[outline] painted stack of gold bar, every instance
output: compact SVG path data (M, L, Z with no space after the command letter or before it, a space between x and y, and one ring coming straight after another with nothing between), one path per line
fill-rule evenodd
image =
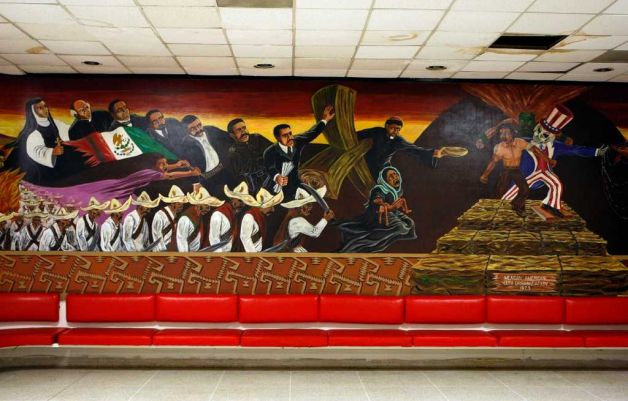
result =
M586 228L586 222L566 204L562 206L568 217L547 220L532 209L539 201L527 201L526 214L522 219L514 213L509 202L495 199L481 199L457 219L459 225L437 241L437 247L433 254L421 260L413 267L415 280L414 292L418 294L529 294L586 296L591 295L628 295L628 268L607 253L605 240Z

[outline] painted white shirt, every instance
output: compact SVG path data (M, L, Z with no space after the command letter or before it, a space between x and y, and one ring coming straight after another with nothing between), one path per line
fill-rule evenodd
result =
M198 251L200 248L201 233L199 229L199 231L195 238L188 242L188 238L193 232L195 228L193 223L189 217L184 215L179 220L177 224L176 240L177 244L177 250L180 252L191 252Z
M56 222L50 227L44 230L41 236L39 251L49 251L53 248L57 241L55 237L55 233L58 238L62 236L61 231ZM64 237L60 247L57 251L76 251L76 243L72 233L67 229Z
M214 211L210 219L209 240L210 245L214 245L220 242L221 237L225 236L226 233L231 232L232 228L230 222L226 216L222 213L218 211ZM213 252L230 252L232 248L233 238L229 242L220 248L218 248Z
M313 225L303 217L298 216L294 218L289 221L288 226L288 233L290 240L296 237L300 234L315 238L319 237L322 232L328 223L326 219L321 219L315 226ZM299 245L292 250L295 252L308 252L303 246Z
M30 251L37 251L39 248L39 246L35 244L30 244L31 242L31 237L28 231L28 226L34 235L40 227L43 227L43 228L36 237L32 239L36 239L39 243L40 242L43 232L46 228L41 226L36 228L30 224L24 226L20 231L18 235L19 237L19 250Z
M219 163L219 158L217 153L211 145L204 132L202 135L197 137L191 136L200 143L202 147L205 159L206 166L205 168L205 172L208 172L214 169Z
M26 225L24 222L19 228L16 222L12 222L10 226L11 244L11 250L17 251L21 250L20 243L20 239L21 231Z
M259 232L259 227L252 215L250 213L246 213L243 218L241 225L240 238L243 244L245 252L261 252L263 244L263 238L261 238L254 243L252 239L252 236Z
M108 217L102 225L101 229L100 242L100 247L102 251L107 252L117 252L125 250L122 245L122 231L112 243L115 233L118 228L120 224L116 224L111 217Z
M127 251L134 252L143 251L149 244L149 230L148 223L144 220L139 236L135 239L132 238L133 234L137 229L141 220L138 212L135 210L125 217L123 221L122 234L122 239L124 247Z
M166 212L175 221L174 215L168 206L155 213L152 224L152 235L154 240L159 240L159 242L153 249L154 252L162 252L167 250L167 245L170 243L174 230L170 230L165 236L162 236L162 230L170 224L169 220L167 217Z
M96 233L99 229L99 227L97 223L91 220L89 216L86 214L80 218L76 224L76 229L78 249L81 251L86 251L90 250L90 247L96 239L97 235ZM97 231L91 237L88 242L87 238L89 234L88 233L88 227L90 231L94 230ZM92 251L98 251L98 246L94 246Z
M26 149L29 157L38 163L50 168L54 168L57 157L52 154L53 148L50 148L45 145L43 137L39 131L35 130L28 137L26 143ZM63 122L55 119L54 122L58 129L60 137L62 141L69 141L69 126Z

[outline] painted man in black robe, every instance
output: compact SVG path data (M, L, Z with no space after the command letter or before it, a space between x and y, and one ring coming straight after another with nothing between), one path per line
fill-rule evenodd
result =
M436 167L438 158L442 156L442 149L428 149L419 147L407 141L399 135L404 123L400 117L390 117L386 122L384 127L374 127L357 132L359 141L371 139L373 143L370 149L365 155L365 159L374 180L377 180L379 174L383 168L391 165L391 160L395 153L399 151L404 152L412 156L427 166Z
M98 131L92 121L92 113L90 104L84 100L78 99L73 101L70 108L71 113L75 118L69 129L69 136L70 140L77 140L85 137L90 134Z
M227 128L228 135L233 141L228 150L230 162L230 168L237 181L244 181L248 183L250 193L256 193L263 186L267 176L264 165L264 151L273 144L261 134L249 133L245 121L241 118L236 118L229 122Z
M162 112L157 109L151 109L146 114L146 120L147 130L150 136L156 141L181 158L185 154L185 150L183 143L185 139L186 133L180 122L174 118L165 118Z
M300 185L300 181L298 175L298 169L300 164L301 154L306 145L318 137L323 131L328 121L334 118L335 114L332 106L328 105L324 109L321 121L304 133L294 136L290 127L287 123L278 125L274 128L273 133L278 142L271 146L264 152L264 162L269 184L269 189L277 193L281 190L283 190L285 200L293 200L297 189Z
M139 116L131 113L126 101L118 99L115 99L109 103L108 110L113 118L113 121L107 131L112 131L120 127L135 127L145 131L147 127L145 118Z
M412 240L417 238L414 221L407 214L411 212L408 208L403 193L401 175L396 168L391 166L383 168L378 176L377 183L372 189L364 213L356 219L339 223L338 228L341 233L341 240L342 244L340 252L383 252L393 243L400 240Z

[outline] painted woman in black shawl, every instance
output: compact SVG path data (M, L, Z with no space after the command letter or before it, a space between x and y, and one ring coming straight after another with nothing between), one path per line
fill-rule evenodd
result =
M396 168L389 166L381 170L378 176L377 183L371 190L365 212L355 220L343 222L337 226L341 232L342 246L339 252L382 252L395 241L417 239L414 222L407 214L411 212L407 207L401 186L402 182L401 175Z

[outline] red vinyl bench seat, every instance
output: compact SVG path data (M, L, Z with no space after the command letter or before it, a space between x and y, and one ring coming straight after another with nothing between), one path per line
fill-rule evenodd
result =
M343 330L331 330L327 331L329 346L368 346L372 347L381 346L391 346L408 347L412 346L412 337L406 330L383 330L361 329L354 330L352 329L347 329Z
M157 332L153 335L153 345L182 346L236 346L240 345L240 339L243 331L236 329L165 329Z
M64 328L48 327L42 328L28 328L8 329L0 330L0 348L4 347L23 346L51 345L57 342L57 335L64 330Z
M589 330L585 331L577 331L578 334L584 337L585 345L587 347L628 347L628 330Z
M328 345L328 338L325 330L313 329L250 329L243 332L241 338L241 346L246 347L324 347Z
M408 333L412 336L413 346L424 347L492 347L497 346L497 338L489 332L481 330L412 330Z
M58 335L58 341L59 345L77 345L122 346L151 346L153 334L157 331L154 329L121 328L89 328L74 328L65 330Z
M498 338L498 346L503 347L546 347L551 348L574 347L585 347L585 342L584 337L576 332L556 330L499 330L491 332Z

